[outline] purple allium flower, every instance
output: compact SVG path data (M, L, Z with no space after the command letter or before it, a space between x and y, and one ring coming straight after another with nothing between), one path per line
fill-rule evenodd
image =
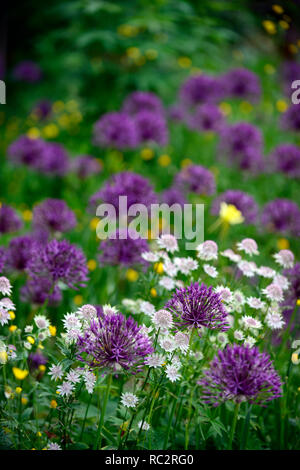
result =
M0 274L4 269L4 267L6 263L6 251L4 247L0 247Z
M134 118L136 127L138 141L139 143L150 142L154 142L162 146L166 145L168 142L168 133L167 124L165 119L160 113L151 111L144 110L139 112Z
M200 165L189 165L181 170L176 176L174 182L175 186L182 190L202 195L211 195L215 193L216 186L215 181L214 175L209 170L204 167Z
M292 104L282 116L281 119L281 125L283 129L298 132L300 131L300 104L296 105L297 104Z
M254 199L250 194L237 190L228 190L218 196L213 202L211 208L211 213L214 215L219 215L221 202L234 205L242 214L245 220L245 224L251 224L255 222L257 218L258 214L258 208L257 204Z
M270 157L271 159L271 166L277 170L283 172L288 176L294 178L300 178L300 150L297 146L290 144L283 144L276 147Z
M33 371L39 368L40 365L44 365L47 364L48 360L41 352L37 352L33 353L30 353L28 357L28 361L30 370Z
M90 198L90 204L94 206L101 202L111 204L115 207L117 213L118 215L119 203L119 196L127 196L127 204L128 208L134 204L142 204L149 208L151 204L157 203L157 197L152 187L147 179L136 173L130 172L121 172L112 176L112 178L97 192Z
M60 289L56 284L53 289L53 281L45 277L34 277L36 278L27 280L26 284L21 288L20 292L20 296L22 301L39 305L43 305L48 298L48 306L55 306L59 305L62 299L62 294Z
M135 115L142 111L151 111L157 113L163 114L163 106L161 101L159 97L153 93L150 92L136 91L127 96L122 107L122 111L126 113L131 115Z
M171 311L175 317L175 324L178 326L193 328L197 328L206 327L210 329L219 329L222 331L228 330L229 326L227 319L227 313L222 302L220 294L214 292L212 287L207 287L206 285L195 282L190 285L190 286L178 289L176 291L172 297L165 306L165 308Z
M184 82L180 89L179 94L180 100L183 105L187 107L193 107L199 104L208 102L215 103L219 101L223 98L224 94L224 89L222 81L218 78L202 74L203 75L196 75L189 78Z
M127 318L119 312L118 314L104 315L100 318L91 321L90 328L86 330L83 335L78 338L77 345L81 360L86 363L91 367L99 368L102 367L108 368L115 372L119 372L123 369L128 371L135 372L142 368L145 361L145 357L153 352L151 340L140 332L141 327L134 321L132 317ZM86 356L81 356L84 352Z
M284 83L285 92L289 97L293 91L291 87L292 82L299 79L300 75L300 63L293 61L288 61L283 64L283 71L282 76Z
M42 73L40 68L39 65L32 61L28 60L21 62L17 64L13 71L13 75L16 80L21 81L33 83L39 81L42 77Z
M13 162L20 165L24 164L35 167L42 158L43 152L45 147L45 143L42 139L36 138L31 138L25 135L22 135L11 144L8 148L8 154Z
M162 202L168 205L168 206L172 206L174 204L179 204L182 208L187 202L187 200L185 196L181 190L174 186L171 186L171 187L163 192L161 196L162 200Z
M43 151L41 157L34 166L38 170L42 172L42 173L55 175L59 176L63 176L67 172L69 168L69 158L67 153L65 149L61 144L54 142L45 142Z
M49 198L34 207L33 212L33 226L35 230L45 230L53 234L55 232L67 232L71 230L75 227L77 222L76 217L74 213L67 205L64 200L57 199L53 199Z
M71 288L76 289L76 286L84 286L87 279L87 274L86 259L81 249L71 244L66 240L58 241L55 239L43 246L37 245L26 269L30 277L34 279L45 278L51 281L54 286L59 280Z
M88 155L81 155L72 160L72 168L80 179L85 179L89 177L91 175L100 173L102 169L102 166L99 160L92 156Z
M231 401L238 403L245 401L263 406L267 402L282 396L282 382L272 363L268 354L259 352L258 348L251 348L244 346L236 345L228 346L223 350L219 350L217 354L209 365L209 369L204 372L204 377L198 383L201 387L203 401L217 407L224 402Z
M184 121L185 118L187 113L185 109L182 105L178 104L175 104L168 108L168 116L170 120L179 122Z
M141 256L142 253L149 250L147 240L139 238L133 239L138 236L137 233L126 229L120 229L114 233L115 238L108 238L105 240L101 241L99 248L102 253L99 255L99 260L102 265L121 265L126 266L145 265L145 261Z
M42 99L35 104L32 110L33 114L39 118L40 120L44 120L48 118L52 113L52 105L51 101L46 99Z
M205 103L197 106L193 114L187 117L187 123L191 129L201 132L204 131L211 131L218 132L222 127L224 120L223 114L217 106L213 104L209 103Z
M19 230L23 227L23 223L22 221L17 214L14 209L9 206L2 204L4 205L0 205L0 233L6 233L15 232Z
M260 97L261 93L261 88L259 79L257 75L251 71L245 68L237 68L231 70L224 75L223 76L224 86L228 95L228 96L252 100L256 100Z
M136 147L138 142L135 123L132 117L123 112L112 112L104 114L95 124L93 131L93 144L100 147L109 147L116 148L121 150Z
M30 236L19 236L21 237L16 237L11 240L8 247L6 259L8 268L14 270L22 271L26 268L29 261L31 257L33 249L37 242Z
M278 198L269 202L264 206L261 217L261 221L264 226L268 229L272 231L283 233L289 235L296 236L300 236L300 210L297 204L291 200Z

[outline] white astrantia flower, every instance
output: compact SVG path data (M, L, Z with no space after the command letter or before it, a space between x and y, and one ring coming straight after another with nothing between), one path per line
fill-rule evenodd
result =
M218 276L218 272L216 268L215 267L208 264L204 264L203 267L204 270L206 274L208 274L210 277L215 278Z
M57 381L55 380L61 379L63 375L63 371L62 366L58 364L58 365L53 364L49 369L48 375L49 374L51 378L51 379Z
M278 253L274 254L274 258L277 263L284 268L292 268L294 264L294 254L289 250L280 250Z
M131 299L125 298L124 300L123 298L121 302L124 307L129 310L133 313L136 313L137 309L140 313L140 307L138 302Z
M261 299L254 297L250 297L246 299L246 302L251 308L256 309L264 309L266 305Z
M140 328L139 332L143 335L147 337L149 336L149 334L153 331L153 327L152 326L148 327L144 324L140 327Z
M80 320L76 314L74 313L67 313L64 317L62 321L64 325L64 326L67 330L72 329L76 329L80 330L81 328L81 324Z
M267 326L273 330L282 329L285 324L285 322L280 312L273 311L270 311L266 316L266 322Z
M143 313L151 317L152 317L155 312L155 308L154 305L147 301L140 301L140 306L139 304L140 312Z
M159 343L162 349L166 352L173 352L176 347L176 345L173 337L169 336L163 336L159 341Z
M256 272L257 274L265 278L272 278L276 275L276 271L266 266L262 266L258 268L257 267Z
M231 328L234 326L234 316L232 315L227 315L227 321L229 325L230 329ZM226 310L228 310L227 304L226 306Z
M11 295L12 287L9 280L6 277L2 276L0 278L0 292L2 295L6 295L10 296Z
M47 447L47 450L62 450L61 446L59 444L55 443L49 443Z
M67 330L67 331L63 336L67 344L71 344L77 341L78 338L81 333L82 335L82 330L77 328L71 328Z
M300 347L300 340L294 340L291 345L292 350L293 349L298 349L296 348Z
M167 310L161 309L154 313L152 317L152 320L154 324L157 328L168 329L170 329L173 325L173 318L171 313Z
M250 238L246 238L241 241L242 242L237 243L237 249L240 251L242 251L251 256L260 254L259 253L257 244L255 240Z
M143 252L141 255L141 257L145 260L149 262L156 262L160 259L159 258L158 254L154 253L150 251L146 251L148 252Z
M162 276L159 281L159 285L163 287L167 290L173 290L175 287L175 281L170 277L166 276Z
M174 382L178 380L181 376L182 375L178 372L178 368L175 366L170 364L166 366L166 370L165 370L167 378L172 382Z
M244 333L240 330L235 330L234 333L234 338L239 341L242 341L244 338Z
M165 273L170 277L176 277L176 276L178 272L178 267L167 257L165 257L163 263L163 267L164 273Z
M6 310L10 310L15 311L16 309L15 305L14 304L9 297L5 297L0 300L0 308L5 308Z
M169 252L173 253L176 251L178 251L178 244L176 239L173 235L169 234L162 234L158 240L157 239L157 243L159 247L164 249Z
M165 360L165 357L162 355L157 353L153 353L153 354L146 356L145 363L147 365L150 367L156 368L160 367L164 364Z
M86 304L79 308L77 312L80 317L84 320L88 321L89 322L93 319L97 317L97 310L94 306L89 304Z
M229 249L227 249L222 252L221 251L221 255L227 258L236 263L240 262L242 259L240 255L233 252L233 250Z
M114 315L118 313L118 311L116 307L112 307L110 304L107 304L103 305L103 314L109 316Z
M27 325L29 326L26 326L24 330L26 334L27 333L31 333L33 330L33 326L31 325Z
M139 400L137 396L132 393L128 392L124 393L122 393L121 397L121 401L122 405L128 408L135 408Z
M245 260L241 260L237 265L241 272L247 277L252 277L255 275L256 271L257 268L255 263L254 262L250 262Z
M245 328L258 329L262 328L262 323L258 320L250 316L246 315L244 315L241 320L242 320L242 324L243 324Z
M87 392L90 394L93 393L96 382L96 377L94 373L90 371L86 370L83 375L84 380Z
M34 321L36 325L39 329L44 329L49 328L50 324L49 320L43 315L37 315L34 317Z
M214 241L208 240L204 242L197 246L196 251L197 249L197 255L201 260L206 261L216 260L218 257L218 246Z
M282 289L279 285L272 283L264 289L262 291L263 293L269 300L277 302L282 302L283 300L283 293Z
M222 285L219 285L213 290L220 295L221 299L225 302L230 302L230 301L232 298L232 293L230 289L229 288Z
M73 393L74 389L74 384L71 383L67 381L64 381L61 385L57 387L57 391L58 391L60 396L64 396L68 397L69 396Z
M28 350L31 350L32 348L31 342L30 344L28 341L24 341L23 343L24 347Z
M79 383L81 379L81 375L80 371L72 369L71 369L66 376L65 379L69 382L73 384Z
M217 337L217 341L223 346L225 346L228 342L228 335L225 333L221 332L219 333L218 333Z
M256 339L251 336L247 336L244 341L244 345L247 346L249 346L251 348L255 345L256 341Z
M280 274L276 274L273 279L273 283L280 286L283 291L284 291L288 289L290 285L290 283L286 276L284 276Z
M177 348L179 348L183 353L187 352L189 345L189 336L186 334L181 332L177 332L174 337L174 341Z
M232 297L230 304L233 310L239 313L241 312L246 301L244 294L240 291L238 290L233 292Z
M142 421L142 420L138 422L138 428L144 430L144 431L148 431L150 429L150 425L145 421Z
M0 308L0 323L2 326L8 323L11 318L9 313L6 309Z
M181 273L187 275L192 271L198 268L198 264L192 257L179 258L178 257L174 259L174 262L178 269Z

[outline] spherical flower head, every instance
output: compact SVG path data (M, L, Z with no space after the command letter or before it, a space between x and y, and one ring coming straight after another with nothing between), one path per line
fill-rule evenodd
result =
M189 78L184 82L180 89L179 93L180 101L184 107L192 108L199 104L204 103L215 103L221 100L224 92L224 88L221 80L217 78L203 74L199 75L196 75Z
M4 276L1 276L0 279L0 292L2 295L6 295L10 296L11 294L12 287L9 280Z
M91 322L89 328L85 329L84 333L78 337L77 346L79 358L93 368L107 368L115 371L119 371L123 369L133 372L141 369L145 361L145 357L153 352L151 341L148 337L141 333L141 329L132 317L127 318L120 313L109 315L103 315L102 318L94 319Z
M69 169L69 157L67 152L65 148L61 144L54 142L45 142L44 147L39 159L35 163L34 167L39 171L45 174L49 175L58 176L62 176L66 174Z
M129 392L125 392L127 393L122 393L121 398L121 404L127 408L135 408L139 400L137 396Z
M21 62L16 65L13 71L13 76L15 80L24 82L33 83L40 81L42 77L42 72L38 64L30 60L26 60Z
M213 202L211 208L211 213L214 215L219 215L222 201L228 205L232 205L241 212L245 224L251 224L255 222L257 218L258 212L258 207L253 197L248 194L238 190L228 190L223 193L216 198Z
M214 132L220 131L224 123L224 117L218 106L210 103L206 103L201 105L196 106L194 113L190 115L186 118L188 126L193 130L201 132L209 131Z
M67 240L58 241L53 239L44 246L36 246L31 260L30 260L26 269L30 277L36 279L45 278L51 281L53 286L57 284L58 280L64 283L69 287L75 289L79 286L85 286L85 282L87 279L87 274L86 259L82 251L74 245L70 244Z
M225 202L221 202L220 205L220 209L219 216L222 221L223 222L230 225L235 225L240 224L244 222L244 218L240 210L239 210L232 204L228 204Z
M51 444L50 442L47 448L47 450L52 450L56 451L58 450L62 450L61 446L57 443L53 442Z
M178 327L197 328L206 327L210 329L219 329L222 331L228 330L229 326L227 320L227 313L222 302L221 296L217 293L214 292L212 287L208 287L205 285L196 282L185 288L177 289L172 298L166 303L165 308L172 312L174 316L174 322Z
M153 93L150 92L136 91L127 96L124 102L122 109L123 112L131 115L135 115L142 111L149 111L163 114L163 106L161 101L159 97Z
M262 291L266 296L269 300L277 302L282 302L283 300L283 293L282 289L278 284L272 283L264 289Z
M282 78L284 82L286 96L287 95L290 97L292 90L291 86L292 82L298 79L299 79L300 73L300 65L297 61L290 60L283 63L282 72Z
M142 265L146 266L147 262L143 259L141 255L148 250L148 245L146 240L141 238L135 238L139 236L134 231L125 229L119 229L114 235L115 238L108 238L100 243L99 250L100 248L101 253L99 257L100 264L105 265L116 265L131 266Z
M62 299L62 295L60 289L56 284L53 289L53 285L52 280L44 277L39 278L35 277L34 279L29 279L24 286L20 289L21 296L21 300L24 302L32 303L36 305L43 305L48 298L48 306L55 306L59 305Z
M253 404L264 405L268 402L281 396L282 394L282 386L280 378L275 370L268 354L259 352L258 348L251 348L247 346L234 345L228 346L223 350L219 350L217 354L210 364L209 369L205 371L204 376L198 383L201 387L201 391L204 402L214 406L218 406L227 401L233 401L236 403L246 401Z
M10 144L7 151L8 155L12 161L16 164L21 165L26 165L30 166L35 167L42 158L45 146L45 142L41 139L37 138L31 138L25 135L22 135Z
M137 146L138 142L136 127L133 118L124 112L110 112L105 114L95 123L93 131L93 141L94 145L101 147L115 148L121 150L133 148Z
M240 251L242 251L251 256L253 255L257 255L259 254L257 244L255 240L248 238L246 238L237 244L237 249Z
M11 270L23 271L26 268L29 261L36 242L31 236L19 236L21 237L16 237L11 240L8 247L7 252L6 261L7 259L7 267Z
M285 234L289 234L293 236L300 236L300 210L297 204L291 200L278 198L266 204L263 209L261 217L261 221L264 226L268 229L272 231L279 232Z
M281 127L285 130L289 130L295 132L299 132L300 130L300 105L294 104L292 104L282 116L281 119Z
M103 187L90 198L90 205L94 206L101 202L104 203L112 204L116 210L117 215L119 215L119 196L127 196L127 206L128 208L134 204L142 204L149 208L153 204L157 202L157 197L152 186L147 179L136 173L131 172L121 172L114 175L109 179Z
M173 253L176 251L178 251L178 245L177 240L174 235L168 234L162 234L158 240L157 241L158 246L163 249L164 249L168 252Z
M259 78L256 74L249 70L245 68L238 68L228 71L223 77L224 85L227 93L229 97L234 97L246 99L253 101L255 101L260 98L261 92L261 88Z
M46 230L51 233L59 232L63 233L71 230L75 227L77 222L76 217L73 211L69 209L67 205L64 200L48 198L39 204L34 207L33 214L33 226L35 230Z
M214 176L209 170L204 167L200 165L189 165L183 169L176 175L174 183L177 187L183 191L191 192L196 194L209 196L215 193L216 185Z
M15 232L19 230L23 227L23 223L13 208L4 204L0 206L0 233L2 234L6 233Z
M137 137L139 144L147 142L149 143L153 142L159 145L164 146L168 143L168 131L167 124L165 119L160 113L151 111L144 110L139 112L134 119L137 133Z
M281 172L292 178L300 178L300 150L297 146L290 144L283 144L276 147L273 152L270 156L271 162L271 168Z
M72 160L72 168L80 179L84 180L88 178L89 176L100 173L102 169L102 166L99 160L98 161L95 157L88 155L81 155Z
M4 265L5 267L7 257L5 248L4 247L0 247L0 274L4 269Z
M218 257L218 246L215 242L211 240L208 240L198 245L197 249L198 253L197 256L202 260L207 261L216 260Z
M163 192L161 196L162 202L168 205L168 206L172 206L174 204L178 204L182 209L187 202L187 200L185 196L182 191L174 186L171 186L171 187Z
M293 252L289 251L291 250L283 249L285 250L281 250L273 256L276 262L285 269L292 268L294 264L294 260L295 258Z
M173 325L173 318L171 313L167 310L162 309L157 311L153 314L152 320L155 325L157 328L166 329L170 329Z

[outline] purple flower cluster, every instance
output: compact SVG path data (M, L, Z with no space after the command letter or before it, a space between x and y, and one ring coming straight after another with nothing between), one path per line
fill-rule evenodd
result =
M6 233L15 232L19 230L23 227L23 223L13 208L4 204L0 206L0 233Z
M226 96L228 97L248 99L254 101L260 97L261 93L261 88L258 76L251 71L245 68L237 68L231 70L224 75L223 74L223 79L224 87L226 91Z
M50 281L53 287L56 285L58 281L62 282L71 288L75 289L79 286L84 286L87 279L87 274L86 259L82 251L74 245L70 244L67 240L57 241L55 239L43 246L39 245L34 246L34 251L27 265L26 271L32 279L38 279L42 278Z
M78 338L77 345L80 359L90 367L95 368L107 368L115 372L119 372L123 369L133 373L141 369L144 364L145 357L153 352L153 348L150 339L140 332L141 327L134 321L132 317L127 318L120 313L111 315L103 315L99 318L91 321L90 327Z
M137 132L138 142L141 143L150 143L152 142L162 146L166 145L168 142L168 131L166 122L164 117L159 113L151 111L144 110L139 112L135 117L135 124Z
M147 242L145 239L135 238L139 236L134 232L132 230L120 229L115 232L114 237L116 238L108 238L100 243L99 248L101 252L99 260L102 265L121 265L125 266L146 265L146 263L141 256L142 253L149 250Z
M50 198L45 200L41 203L35 206L33 212L33 227L35 231L45 230L51 234L55 232L59 232L63 233L71 230L75 227L77 222L76 217L74 213L67 205L64 200L56 199L52 199Z
M222 127L224 122L224 118L222 113L218 106L214 104L210 103L204 103L204 104L196 106L194 113L187 117L187 122L188 126L192 129L200 132L205 131L211 131L216 132L220 131Z
M55 306L59 305L62 299L62 294L60 288L56 285L53 286L52 280L45 277L39 277L35 276L34 279L28 279L25 285L21 288L20 293L20 299L24 302L32 303L36 305L43 305L47 300L49 306Z
M33 114L40 120L44 120L51 116L52 112L52 105L51 101L46 99L42 99L35 104L32 110Z
M123 104L122 111L126 113L131 115L135 115L142 111L148 111L163 114L163 106L161 101L159 97L153 93L150 92L136 91L127 96Z
M223 84L222 79L203 74L199 75L195 75L187 79L183 84L180 89L179 94L179 99L181 104L186 108L193 108L198 105L204 103L215 103L221 100L224 96L224 88Z
M7 269L21 271L25 270L30 259L32 255L33 250L37 242L30 236L26 235L27 236L22 236L13 238L10 242L7 251L7 257L6 255L7 263Z
M32 83L39 81L42 77L42 73L40 68L39 65L32 61L28 60L21 62L17 64L13 71L13 76L15 80Z
M98 161L95 157L88 155L81 155L72 160L72 168L79 178L83 180L87 178L91 175L100 173L102 169L102 166L99 160Z
M196 282L185 288L177 289L175 293L165 306L165 308L171 311L175 318L175 324L179 327L197 328L206 327L210 329L219 329L222 331L228 330L229 326L227 319L227 313L222 302L220 294L214 292L212 287L207 287L206 285Z
M1 247L0 248L0 272L1 274L4 269L4 267L6 263L6 252L5 248Z
M283 129L292 131L296 132L300 132L300 104L296 105L297 104L292 104L284 114L282 115L281 120L281 125Z
M204 167L200 165L189 165L181 170L176 176L174 182L175 186L182 190L182 191L191 192L196 194L209 196L215 193L216 185L214 176L209 170Z
M30 353L28 357L28 362L30 370L33 371L40 368L39 367L40 365L44 365L47 364L48 360L47 359L42 353L37 351L38 352Z
M172 206L174 204L179 204L182 208L187 202L187 200L185 196L181 190L175 186L171 186L171 187L163 192L161 196L162 202L168 205L168 206Z
M204 376L198 383L201 387L201 393L204 402L214 406L218 406L227 401L233 401L237 403L246 401L253 404L263 405L268 402L282 396L282 383L278 374L275 370L272 361L267 353L260 353L257 348L252 348L236 345L228 346L223 350L219 350L217 354L210 364L209 369L205 371Z
M228 190L218 196L213 202L211 208L211 213L214 215L219 215L221 202L234 205L242 214L245 220L245 224L250 224L254 223L257 219L258 213L258 208L257 204L252 196L247 193L237 190Z
M290 144L283 144L276 147L270 157L271 161L270 163L271 167L278 171L280 171L284 173L288 176L292 178L300 178L300 150L297 146Z
M291 200L278 198L272 201L271 201L264 206L261 217L261 223L268 229L272 231L279 232L284 234L291 235L296 237L300 235L300 210L297 204Z
M89 202L92 207L96 206L100 202L111 204L115 207L117 213L118 213L119 203L119 196L127 196L127 206L129 207L134 204L143 204L149 209L150 205L157 202L157 197L152 187L147 179L136 173L130 172L121 172L112 176L112 178L97 192L91 197Z
M93 142L95 146L122 149L128 149L136 147L138 143L137 134L134 119L124 112L111 112L106 114L105 114L95 123L93 133Z
M288 96L290 96L292 91L293 91L291 87L292 82L299 79L300 75L300 65L298 62L292 61L288 61L283 64L282 72L282 76L284 84L285 91Z

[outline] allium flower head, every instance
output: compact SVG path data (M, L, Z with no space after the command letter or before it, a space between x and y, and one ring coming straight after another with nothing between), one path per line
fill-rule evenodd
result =
M34 277L34 279L29 279L26 283L21 289L21 299L22 301L39 305L43 305L48 298L48 306L56 306L61 302L62 296L60 288L56 284L53 289L53 283L50 278L42 277Z
M17 214L14 209L9 206L3 204L2 206L0 203L0 234L3 233L15 232L19 230L23 227L23 223L22 221Z
M39 65L36 63L30 60L24 60L16 65L13 71L13 76L15 80L20 81L31 83L37 82L41 80L42 76L42 73Z
M223 115L218 106L210 103L206 103L196 107L194 113L187 117L187 122L188 126L192 129L200 132L209 131L216 132L220 131L223 125L224 121Z
M245 68L237 68L231 70L224 75L223 76L224 85L226 90L226 94L230 97L234 97L252 100L256 100L260 97L261 93L261 88L259 78L256 74L249 70Z
M168 143L168 131L167 124L165 119L160 113L151 111L144 110L139 112L134 119L136 128L138 143L140 144L146 142L153 142L159 145L163 146Z
M6 261L6 251L4 247L0 247L0 274L4 269L4 268Z
M172 298L167 303L165 308L171 311L174 316L174 321L176 325L184 327L197 328L206 327L210 329L219 329L223 331L228 329L227 314L219 294L214 292L212 287L208 287L203 284L200 285L196 282L185 288L177 289Z
M184 207L184 204L188 203L187 202L187 200L182 190L179 189L174 186L171 186L170 188L164 191L161 195L162 202L168 205L168 206L172 206L174 204L179 204L179 206Z
M152 344L149 338L141 333L141 329L132 317L126 318L120 313L117 314L107 315L91 321L90 327L85 330L83 334L78 337L77 346L80 359L91 367L96 368L104 367L117 371L122 369L134 371L141 368L145 361L145 357L153 352Z
M300 178L300 151L299 147L291 144L282 144L275 148L273 152L270 157L271 161L271 165L275 170L280 171L284 173L288 176L292 178Z
M93 144L100 147L109 147L122 150L136 147L138 142L135 123L132 117L123 112L110 112L105 114L95 123L93 131Z
M102 165L101 165L99 160L92 156L88 155L81 155L72 160L72 168L80 179L84 180L90 176L94 174L96 174L100 173L102 169Z
M291 200L278 198L269 202L264 206L261 217L261 221L264 226L268 229L274 231L286 234L290 234L294 236L300 236L300 210L297 204Z
M219 350L218 353L209 365L209 369L205 371L204 377L198 382L201 387L202 395L204 402L217 406L227 401L232 401L239 403L244 401L261 405L279 397L282 395L281 382L280 378L275 370L268 354L259 352L258 348L252 348L236 345L228 346L223 350Z
M175 177L175 185L183 191L191 192L202 195L211 195L215 193L215 189L216 187L214 175L210 171L204 167L200 165L189 165L181 170Z
M286 130L294 131L295 132L299 132L300 130L300 105L292 104L282 116L281 119L281 127Z
M153 93L149 92L140 91L136 91L127 96L125 100L122 108L123 112L131 115L135 115L141 111L150 111L159 113L163 114L163 106L161 101L159 97Z
M40 230L38 229L46 230L52 233L55 232L67 232L71 230L75 227L77 222L76 217L73 211L69 209L67 205L64 200L48 198L39 204L34 207L33 214L33 226L35 230Z
M115 238L108 238L100 243L99 248L101 252L99 260L102 265L120 265L126 266L145 265L146 261L141 256L141 254L148 250L147 240L140 238L136 238L132 230L121 229L116 231Z
M35 169L45 174L51 175L62 176L68 171L69 167L69 157L67 152L64 147L60 144L55 142L44 142L42 151L38 158L33 166Z
M31 254L37 242L30 236L19 236L21 237L16 237L11 240L8 247L6 260L7 260L7 265L9 269L21 271L25 269L31 257Z
M241 213L245 220L244 224L251 224L255 222L258 214L258 207L253 197L247 193L237 190L227 190L216 198L212 203L211 212L214 215L219 215L221 203L223 202L234 205Z
M200 75L195 75L189 78L185 81L181 87L179 92L180 102L186 107L194 107L199 104L204 103L215 103L221 100L223 96L224 91L222 81L218 78L202 74Z
M25 135L22 135L12 142L8 148L8 155L14 163L20 165L22 164L34 167L38 166L40 159L42 159L45 146L45 142L41 139L37 138L31 138Z

